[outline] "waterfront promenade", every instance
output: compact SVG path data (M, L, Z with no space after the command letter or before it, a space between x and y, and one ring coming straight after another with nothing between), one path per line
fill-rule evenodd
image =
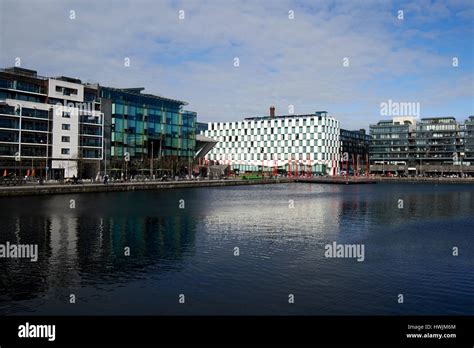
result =
M0 186L0 197L45 195L54 194L83 193L125 191L155 190L162 189L228 186L278 184L294 182L305 183L347 185L386 183L415 183L438 184L474 184L474 178L427 178L421 177L405 178L383 177L350 177L347 179L344 177L315 177L311 178L301 177L280 177L276 178L270 178L246 180L240 178L236 179L214 180L181 180L163 181L109 182L108 184L98 183L65 184L51 183L45 183L44 185L34 184L29 184L18 186Z
M433 178L417 177L409 178L387 177L350 177L347 179L344 177L314 177L310 178L302 177L278 177L276 178L253 179L249 180L239 178L235 179L234 178L221 180L182 180L160 181L110 182L108 184L98 183L65 184L51 183L45 183L44 185L34 184L29 184L18 186L0 186L0 197L60 194L105 192L126 191L151 190L181 188L214 187L224 186L254 185L288 183L292 182L299 183L332 184L342 185L373 184L382 182L387 183L415 183L438 184L453 184L470 183L474 184L474 178Z
M218 180L185 180L163 181L127 182L117 182L105 184L100 183L67 184L47 183L43 185L35 184L31 184L19 186L14 186L0 187L0 197L13 196L47 195L52 194L86 193L103 192L126 191L153 190L162 189L185 188L208 187L246 185L267 184L286 183L294 180L286 178L266 178L255 180L232 179Z

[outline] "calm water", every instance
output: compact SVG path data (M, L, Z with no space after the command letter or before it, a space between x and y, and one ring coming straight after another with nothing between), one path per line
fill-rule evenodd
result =
M38 243L39 259L36 263L23 259L0 259L0 314L141 314L150 315L173 314L430 314L474 314L474 185L387 184L348 186L305 184L275 185L53 196L0 199L0 243ZM365 260L324 258L324 245L334 242L365 244ZM178 294L185 294L186 304L178 304ZM76 304L68 304L71 292L77 296ZM288 294L295 294L295 304L288 304ZM459 247L459 257L452 256L453 245ZM396 296L404 294L404 304L398 304ZM129 257L123 255L127 245L132 253ZM76 209L69 209L71 199L75 199ZM398 199L403 199L404 209L398 209ZM240 256L234 256L234 247L240 248ZM185 209L179 209L180 199L184 199ZM289 200L294 201L294 209L289 208Z

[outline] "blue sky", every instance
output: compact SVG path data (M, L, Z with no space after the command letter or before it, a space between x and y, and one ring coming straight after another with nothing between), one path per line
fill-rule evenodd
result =
M277 114L287 114L289 105L294 105L295 113L311 113L317 110L326 110L341 121L344 128L363 128L385 117L380 115L380 103L387 101L418 102L421 106L421 117L440 116L455 116L460 122L474 113L474 0L430 1L313 1L272 1L216 0L160 1L136 0L68 1L0 0L0 63L2 67L12 66L18 56L23 67L34 69L46 76L66 75L115 87L145 87L147 92L187 101L189 110L197 111L200 121L240 120L244 117L267 114L269 105L276 105ZM459 67L452 67L453 56L459 59ZM240 67L234 67L234 57L239 57ZM343 57L349 58L349 66L343 67ZM404 20L397 19L399 9L403 11ZM123 65L126 57L130 58L130 67ZM184 10L185 18L179 19L179 10ZM289 18L289 11L294 11L294 19ZM70 18L70 11L74 11L75 19Z

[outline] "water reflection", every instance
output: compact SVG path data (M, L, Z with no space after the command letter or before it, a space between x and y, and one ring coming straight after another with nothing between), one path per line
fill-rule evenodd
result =
M0 242L38 244L39 258L36 263L28 260L0 259L0 314L25 313L56 314L328 314L473 314L474 302L467 296L474 289L474 276L472 271L474 208L474 187L469 185L375 185L351 186L300 184L279 185L51 196L0 199ZM365 243L367 259L361 263L324 258L324 245L335 241L342 243ZM405 289L417 302L403 308L388 300L396 289ZM193 301L192 306L178 307L175 295L184 291ZM281 300L294 291L301 306L282 306ZM69 293L81 294L81 306L67 307ZM454 259L450 252L453 245L462 245L462 255ZM239 258L232 255L236 245L242 250ZM179 209L180 199L185 201L185 209ZM124 247L129 247L131 255L125 256ZM399 200L403 201L403 209L399 209ZM76 207L71 209L71 199Z
M150 269L158 269L162 272L176 270L182 267L182 260L194 253L196 220L187 214L157 215L154 208L142 211L143 215L135 216L119 215L115 212L110 216L101 216L96 208L93 213L88 209L69 210L64 204L66 197L57 196L48 198L24 198L23 200L13 199L9 202L2 201L2 205L0 243L37 244L39 256L37 263L26 259L0 259L0 313L9 313L15 307L14 303L33 299L48 294L48 299L62 296L64 289L77 289L88 285L115 284L145 277ZM19 205L31 204L37 207L34 211L18 210ZM125 255L125 247L130 248L130 256Z

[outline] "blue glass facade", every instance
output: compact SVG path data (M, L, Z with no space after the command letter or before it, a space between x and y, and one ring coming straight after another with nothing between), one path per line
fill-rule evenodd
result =
M154 152L154 158L161 157L193 158L195 149L195 137L196 113L182 110L185 102L142 93L142 89L118 89L106 87L101 87L100 95L106 106L110 100L110 120L111 124L110 149L110 159L121 160L126 152L130 154L131 159L151 158L152 147Z

